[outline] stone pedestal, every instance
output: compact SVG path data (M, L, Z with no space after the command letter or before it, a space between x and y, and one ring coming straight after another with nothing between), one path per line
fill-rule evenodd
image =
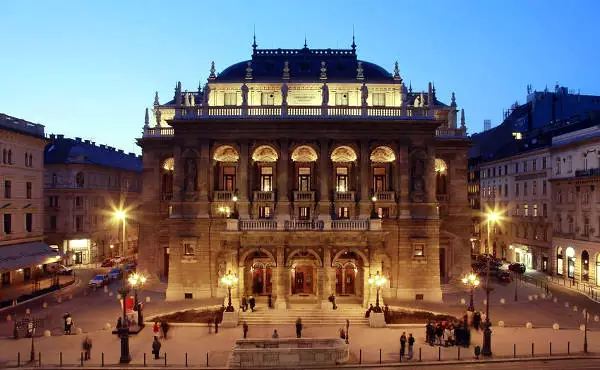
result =
M221 323L222 327L227 328L232 328L237 326L238 324L239 316L237 311L233 311L235 312L223 312L223 319Z
M373 328L385 328L386 324L383 312L379 313L371 312L369 318L369 326Z

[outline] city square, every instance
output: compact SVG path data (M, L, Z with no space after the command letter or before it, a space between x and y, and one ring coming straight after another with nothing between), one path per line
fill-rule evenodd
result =
M462 53L444 48L450 59L442 64L431 55L435 30L425 27L416 53L381 47L373 29L392 30L374 20L340 22L352 32L342 34L323 24L296 40L301 12L281 24L282 33L267 32L264 15L274 11L274 4L232 12L236 34L193 37L192 12L168 21L184 39L167 39L159 24L149 24L144 37L133 19L162 14L160 5L123 4L123 15L112 17L111 6L75 4L68 10L39 3L31 22L23 5L10 4L9 13L48 32L12 34L10 47L27 55L26 40L65 49L47 53L65 84L39 83L42 89L57 88L33 111L9 93L0 91L7 104L0 115L0 212L3 222L0 237L0 367L207 367L230 368L452 366L495 368L592 368L600 365L600 220L596 184L600 179L600 96L596 71L582 61L538 62L505 58L481 71L477 58L460 62ZM464 39L469 52L481 57L493 52L485 37L510 40L514 27L488 27L509 10L501 3L452 9L483 27L479 34L467 25L443 30ZM574 4L547 3L545 16L532 5L514 18L574 23L590 14ZM32 59L33 67L4 61L28 86L44 63ZM176 69L140 55L149 48L168 52ZM552 54L553 41L536 34L539 40L529 51ZM77 106L69 114L55 109L62 94ZM560 44L564 53L573 53L590 37ZM410 22L429 21L414 3ZM334 4L319 4L327 14L343 14ZM83 79L99 90L76 93ZM483 91L482 77L502 88ZM92 112L105 97L102 119ZM132 85L126 94L115 86L116 81ZM506 75L507 66L529 72ZM17 79L11 76L7 86L17 89ZM189 2L189 9L203 9L200 3ZM249 21L246 12L254 12L260 19ZM212 15L224 10L211 3Z

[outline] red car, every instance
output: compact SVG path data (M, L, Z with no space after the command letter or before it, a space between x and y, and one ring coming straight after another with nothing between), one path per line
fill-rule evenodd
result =
M101 267L113 267L115 265L115 261L109 257L102 262Z

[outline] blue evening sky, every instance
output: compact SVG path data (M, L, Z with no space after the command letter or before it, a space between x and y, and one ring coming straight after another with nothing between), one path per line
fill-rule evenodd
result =
M484 119L491 119L494 126L501 122L502 111L516 101L524 102L528 83L538 90L560 84L585 94L600 94L600 56L598 22L600 1L509 0L449 1L352 1L348 0L256 1L161 1L149 0L127 1L51 1L1 0L0 8L0 111L46 125L46 132L81 137L139 153L133 140L141 134L145 107L151 107L156 89L163 102L171 98L176 80L182 80L183 89L193 90L208 77L210 61L214 59L218 72L231 64L250 57L253 28L255 24L259 48L300 48L306 35L310 48L349 48L354 25L359 57L392 70L394 61L398 60L402 77L417 90L427 90L427 81L434 81L439 99L449 102L451 92L455 90L458 105L465 109L469 133L481 131Z

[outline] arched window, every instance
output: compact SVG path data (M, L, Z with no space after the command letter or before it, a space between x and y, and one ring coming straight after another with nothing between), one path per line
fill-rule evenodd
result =
M26 167L29 167L29 158L28 153L25 153L24 156L24 163Z
M58 181L57 180L57 175L58 174L54 173L52 175L52 186L55 187L56 187Z
M33 163L32 154L29 154L29 167L33 167Z
M565 253L567 257L567 272L568 278L574 279L575 277L575 252L574 248L570 247L568 247Z
M589 253L585 250L584 250L581 255L581 279L584 281L589 281Z
M3 155L2 160L5 165L7 162L7 150L5 149L3 149L2 153Z
M10 164L12 164L12 150L9 149L8 152L8 159L7 163Z
M83 188L85 184L84 175L84 173L82 172L78 172L75 177L75 181L77 189L78 188Z
M174 165L174 158L172 157L163 161L161 168L161 194L162 200L168 200L172 199L173 189Z
M443 195L447 194L447 171L448 167L446 163L443 159L437 158L435 160L436 184L436 195Z

